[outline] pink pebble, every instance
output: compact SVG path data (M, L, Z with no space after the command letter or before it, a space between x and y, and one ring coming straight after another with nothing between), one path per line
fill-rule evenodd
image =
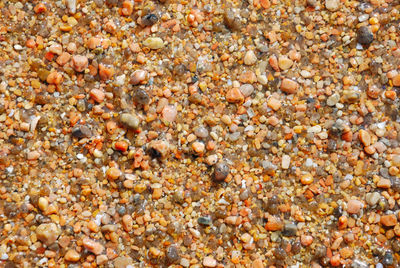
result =
M177 111L175 107L171 105L167 105L163 108L162 113L162 115L163 119L169 122L174 122L176 118L177 114Z

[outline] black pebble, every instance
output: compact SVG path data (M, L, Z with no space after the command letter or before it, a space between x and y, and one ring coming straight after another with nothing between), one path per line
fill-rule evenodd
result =
M357 39L358 43L368 46L369 45L373 42L373 39L374 37L372 33L367 26L363 26L359 28L357 32Z
M158 17L154 14L150 13L150 14L145 15L142 19L143 24L146 26L151 26L158 22Z

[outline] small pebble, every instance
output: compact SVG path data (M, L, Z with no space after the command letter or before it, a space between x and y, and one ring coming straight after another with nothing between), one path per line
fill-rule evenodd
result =
M255 51L249 50L245 53L244 59L244 63L247 65L253 65L257 62L257 58L254 52Z
M215 167L213 177L213 178L216 182L220 182L225 180L225 178L229 175L230 171L229 166L224 162L220 162L215 165Z
M143 45L150 48L151 49L160 49L164 47L164 43L162 39L158 37L148 37L143 43Z

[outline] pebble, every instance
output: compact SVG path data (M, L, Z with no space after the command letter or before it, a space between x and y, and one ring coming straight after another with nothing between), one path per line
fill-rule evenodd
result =
M57 239L61 233L61 231L57 226L55 223L45 223L47 224L42 224L37 227L36 229L36 233L37 239L44 243L44 244L48 246L52 244L57 241Z
M169 263L177 263L179 260L179 255L178 248L176 246L172 245L170 247L169 245L166 251L166 257Z
M120 256L116 258L115 257L114 264L114 268L128 268L128 266L133 265L133 259L131 257L127 256Z
M70 14L75 14L76 12L76 0L66 0L66 5Z
M224 162L220 162L215 165L215 167L213 177L213 178L216 182L220 182L225 180L225 178L229 175L230 171L229 166Z
M212 223L212 221L210 217L199 217L198 219L198 223L201 225L210 226Z
M243 59L245 64L248 65L253 65L257 62L257 58L253 50L248 50L245 54Z
M283 235L286 236L294 236L298 233L297 232L298 229L296 224L290 222L286 222L284 226L284 228L282 232Z
M347 212L350 214L355 214L359 213L359 212L363 206L362 202L358 200L352 199L353 200L349 200L347 204Z
M83 246L89 251L96 255L100 255L104 250L104 246L103 246L99 243L94 241L89 238L85 237L82 241Z
M330 106L334 106L338 103L340 99L340 95L336 93L332 94L327 100L327 105Z
M361 26L357 31L357 42L362 45L370 45L373 41L374 37L372 32L371 32L367 26Z
M282 169L288 169L290 165L291 160L290 156L286 155L284 155L283 154L281 163Z
M115 180L119 178L122 174L120 170L118 168L114 167L110 167L106 172L106 174L107 178L111 180Z
M284 78L282 81L280 89L284 92L290 94L295 94L297 91L299 87L298 83L290 79Z
M337 10L340 6L340 0L325 0L325 6L327 10L328 8L328 10L333 12Z
M175 106L171 105L167 105L163 108L162 112L162 116L164 120L171 123L175 121L177 115L177 111Z
M273 97L271 98L267 101L268 108L269 107L275 111L278 111L281 107L282 106L281 101Z
M146 80L148 73L147 71L143 70L137 70L131 75L130 82L131 84L136 85L140 84L141 83Z
M217 262L213 257L209 256L208 256L204 258L203 261L203 265L206 267L215 267L217 266Z
M90 137L92 136L92 132L87 126L83 125L81 125L74 127L72 130L72 136L79 139Z
M104 94L103 90L99 89L93 89L90 91L90 95L92 99L98 103L104 102L103 101L105 98L105 92Z
M393 79L393 85L397 87L400 87L400 74L398 74L394 76Z
M301 176L301 183L304 185L308 185L312 184L314 180L312 174L308 173Z
M76 262L80 260L80 254L76 251L71 249L67 251L64 257L66 261L72 262Z
M192 148L194 152L198 154L202 154L204 152L205 148L205 146L203 142L200 142L196 141L192 143Z
M378 192L375 192L371 193L367 193L366 196L366 201L369 205L373 206L377 204L381 197L381 196Z
M214 154L215 155L211 155L207 156L206 161L207 164L211 166L217 163L218 159L218 156Z
M122 222L124 230L128 232L132 231L133 225L133 221L132 216L128 215L124 215L122 218Z
M194 132L195 135L200 138L207 138L209 134L208 130L204 127L202 126L200 126L196 128Z
M365 146L370 146L371 144L371 138L370 134L366 131L364 130L360 130L359 132L359 136L360 140L364 145Z
M48 200L44 197L40 197L38 201L38 206L40 210L45 211L46 211L49 205L49 204Z
M79 72L83 72L88 66L88 58L86 56L78 55L73 55L72 58L71 63L72 61L72 67L73 67L75 71Z
M391 214L387 215L382 215L380 219L380 221L384 226L391 227L396 225L397 223L397 218L394 214Z
M160 49L164 47L164 43L162 39L158 37L148 37L143 43L143 45L150 48L151 49Z
M386 252L382 260L382 264L386 266L392 265L393 263L394 258L393 257L392 253L390 251L386 251Z
M232 88L228 90L226 96L226 100L231 103L237 103L242 102L244 101L244 97L242 93L239 88Z
M151 26L155 24L156 22L157 24L158 19L157 15L153 14L154 13L149 13L142 17L142 23L146 26Z
M278 64L280 69L283 70L287 70L291 68L294 62L286 56L280 56L278 60Z
M139 124L140 122L138 117L129 113L122 113L120 117L120 122L129 128L133 129L137 129L139 126Z
M248 97L254 92L254 88L253 85L249 84L244 84L242 85L241 85L239 89L241 93L242 93L244 97Z

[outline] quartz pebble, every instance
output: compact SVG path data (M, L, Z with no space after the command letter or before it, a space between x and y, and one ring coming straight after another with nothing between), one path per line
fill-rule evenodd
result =
M127 113L125 113L120 116L120 121L129 128L136 129L139 127L139 122L140 124L138 117L137 117L134 115Z
M58 237L61 233L60 229L59 229L55 223L45 223L47 224L42 224L37 227L36 230L36 235L39 240L44 244L48 246L56 242Z
M151 49L160 49L164 47L164 43L162 39L158 37L148 37L143 43L143 45L150 48Z
M338 10L338 9L340 5L340 1L338 0L325 0L325 5L326 9L328 9L330 11L334 11Z
M217 266L217 262L213 257L209 256L208 256L204 258L203 261L203 265L206 267L215 267Z
M256 63L257 62L257 58L254 52L255 51L249 50L245 53L244 58L244 63L247 65L252 65Z

